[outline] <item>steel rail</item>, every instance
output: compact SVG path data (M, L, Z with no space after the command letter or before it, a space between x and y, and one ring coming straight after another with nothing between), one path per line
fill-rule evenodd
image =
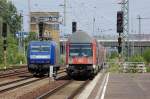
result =
M36 79L26 82L22 83L18 85L15 85L11 87L5 88L1 90L0 89L0 93L4 93L4 92L12 90L26 85L39 81L45 79L45 77L43 78ZM32 79L31 77L30 79Z

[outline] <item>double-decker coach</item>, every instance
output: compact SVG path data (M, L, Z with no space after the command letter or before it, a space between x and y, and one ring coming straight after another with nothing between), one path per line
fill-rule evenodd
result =
M85 76L92 77L99 71L102 66L104 62L105 54L105 48L101 45L92 37L85 32L80 30L75 32L69 37L67 42L66 45L66 62L67 72L68 76L72 77L77 76Z

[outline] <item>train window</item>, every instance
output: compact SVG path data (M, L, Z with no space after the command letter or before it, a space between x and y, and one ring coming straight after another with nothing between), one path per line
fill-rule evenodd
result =
M69 53L70 51L69 55L73 57L74 56L92 56L92 49L90 45L72 45L71 44L70 49Z
M70 49L70 50L69 53L70 51L70 56L79 56L80 49Z
M50 47L48 46L31 46L31 51L34 52L49 52L50 51Z

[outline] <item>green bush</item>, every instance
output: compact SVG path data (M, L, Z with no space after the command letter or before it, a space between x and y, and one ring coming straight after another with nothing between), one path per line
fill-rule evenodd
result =
M144 58L142 56L138 55L135 55L129 58L130 63L131 62L145 62ZM129 67L131 68L126 71L130 73L136 73L140 71L137 69L137 64L135 64L131 67Z
M139 55L136 55L129 58L130 63L131 62L144 62L144 58L143 57Z
M15 64L19 64L20 62L25 63L26 63L26 59L25 55L22 54L18 52L18 39L13 36L12 34L8 34L7 41L7 56L6 54L7 60L7 65L11 64L9 65ZM2 67L4 63L3 58L4 55L3 50L3 46L2 48L3 44L3 40L4 39L0 38L0 47L1 45L0 50L0 67Z
M18 64L22 63L22 64L26 63L26 57L22 54L18 53L16 56L15 64Z
M108 71L114 73L119 73L120 71L120 66L118 64L112 63L114 64L109 64L109 68Z
M150 49L148 49L144 52L143 56L146 62L149 63L150 63Z
M18 53L18 48L17 39L12 36L13 35L9 35L7 39L8 43L7 52L7 60L8 64L15 64L16 62L16 57Z
M146 72L150 72L150 66L146 66Z
M117 64L118 59L116 58L114 59L109 59L108 64L109 65L108 72L117 73L121 72L120 71L120 67L118 63Z
M112 59L118 57L118 53L116 52L112 52L110 57L108 58Z

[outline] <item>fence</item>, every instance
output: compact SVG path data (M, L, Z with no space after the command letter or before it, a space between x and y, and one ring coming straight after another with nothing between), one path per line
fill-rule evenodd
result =
M124 63L123 64L123 72L124 72L127 73L125 72L139 73L145 73L146 72L146 68L144 62L126 62Z

